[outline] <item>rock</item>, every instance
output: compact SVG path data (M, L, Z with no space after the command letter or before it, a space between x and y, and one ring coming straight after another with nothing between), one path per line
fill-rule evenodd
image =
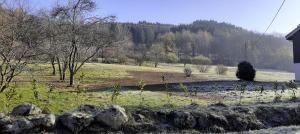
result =
M165 123L161 123L156 125L156 129L159 131L170 131L175 129L175 127L169 124Z
M250 109L250 108L238 106L236 107L234 107L230 109L236 112L248 114L248 113L252 112Z
M194 128L196 124L196 119L188 112L174 112L173 115L174 120L173 121L174 126L175 126L179 128Z
M153 117L155 121L156 120L162 122L167 122L172 121L170 116L172 112L172 110L170 109L163 109L159 110L155 112L155 116Z
M95 106L91 105L81 105L81 106L73 111L74 112L79 112L90 113L94 113L98 111L100 111L100 109Z
M195 109L199 108L199 104L192 102L191 104L184 107L186 109Z
M1 115L0 120L0 133L4 133L5 129L6 129L6 125L13 123L12 122L11 118L7 116L5 116L3 115L5 114Z
M40 127L44 128L49 129L54 127L55 123L56 120L55 115L51 114L45 115L46 114L42 114L40 115L28 117L26 118L33 123L35 127Z
M135 112L135 114L140 114L144 116L146 118L147 118L151 119L155 117L155 112L149 109L141 108L139 110L138 108Z
M256 116L251 114L252 115L247 116L246 119L248 122L248 129L251 130L261 129L266 128L264 124L259 120L258 120Z
M1 113L0 114L0 119L5 117L5 114Z
M80 132L82 129L88 126L92 123L93 119L93 116L91 114L80 112L76 112L72 113L66 113L59 117L59 119L62 125L66 127L73 132L76 133Z
M53 128L55 124L55 116L51 114L49 115L44 115L42 114L40 115L29 116L23 117L5 116L1 118L0 119L0 133L29 133L34 131L35 132L39 132Z
M19 118L21 119L17 119L16 122L15 120L13 124L7 124L4 129L4 133L12 133L12 134L27 133L29 130L30 132L30 129L34 128L34 124L33 124L28 120L24 118Z
M133 114L134 121L139 122L143 122L145 120L145 116L141 114Z
M233 114L235 113L231 114L225 115L227 119L229 124L229 128L227 128L231 131L239 131L237 132L249 130L248 126L248 122L247 119L243 118L246 117L239 114Z
M208 117L208 119L210 123L208 124L215 125L216 125L220 127L227 128L228 126L228 122L226 118L222 115L215 115L217 114L210 113Z
M110 108L97 113L96 116L96 121L103 123L108 126L116 130L118 129L128 121L128 118L125 112L125 109L119 106L115 105L114 105Z
M24 116L35 115L42 114L42 110L36 106L32 104L22 104L17 106L16 106L11 113L11 115L16 116Z
M204 113L197 113L197 127L199 130L203 130L207 129L207 128L210 124L209 125L208 115Z
M215 125L212 126L208 128L208 129L211 134L211 132L214 133L225 133L226 132L225 129L219 126Z
M154 125L150 123L134 123L126 125L126 127L124 127L122 131L124 131L126 133L147 133L157 131L157 127Z
M273 127L287 125L295 124L295 120L296 121L294 117L296 114L296 109L292 108L284 107L280 107L262 106L258 106L255 112L256 117L260 120L268 127Z
M3 114L1 114L0 117L0 126L3 125L4 125L11 121L11 119L7 116L6 116Z

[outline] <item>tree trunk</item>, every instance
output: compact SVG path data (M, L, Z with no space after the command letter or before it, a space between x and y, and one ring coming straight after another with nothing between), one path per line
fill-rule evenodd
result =
M70 76L69 85L72 86L73 86L74 82L74 77L75 73L74 72L70 72Z
M52 71L52 75L55 76L56 74L55 61L55 57L53 57L49 60L51 61Z
M101 51L101 62L104 63L104 48L102 48Z
M2 93L7 87L6 83L5 85L2 86L0 90L0 93Z
M66 59L63 64L62 73L62 80L65 81L65 75L67 68L67 66L68 64Z
M155 62L155 68L157 68L158 64L158 62Z
M68 62L69 68L70 77L69 82L69 86L73 86L74 82L74 76L76 73L76 69L75 65L76 61L76 56L78 52L77 53L77 48L75 38L72 42L72 49L69 57L67 58L69 58Z
M59 73L60 81L65 81L65 74L67 69L67 65L68 65L66 58L65 61L64 60L62 64L60 60L57 56L57 58Z
M196 51L195 47L196 48L194 44L192 46L192 57L195 57L196 53L195 49Z
M63 81L63 77L62 73L63 75L61 65L59 57L55 58L57 59L57 61L59 72L59 76L61 81Z

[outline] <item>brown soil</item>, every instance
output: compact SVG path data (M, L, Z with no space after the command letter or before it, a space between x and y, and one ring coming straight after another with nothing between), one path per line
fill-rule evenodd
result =
M118 79L102 79L97 83L85 83L84 86L86 89L90 89L95 90L95 89L100 90L106 88L112 87L115 84L120 82L121 86L132 87L137 86L139 81L142 80L144 81L146 85L148 85L163 84L162 80L162 76L165 76L166 83L180 83L193 82L202 81L205 79L200 79L194 76L188 77L184 77L186 76L182 73L159 72L151 72L131 71L133 72L129 72L129 76L124 78ZM38 82L45 83L50 83L56 86L56 88L66 89L66 88L71 90L74 88L68 87L68 80L64 81L66 82L61 82L57 80L58 78L51 76L47 76L47 78ZM26 82L31 82L31 80L24 80L21 78L17 77L15 81L19 83L19 82L23 82L28 83Z
M159 72L145 72L133 71L135 72L130 72L130 73L129 77L121 79L116 79L108 80L102 83L92 84L87 85L88 88L93 89L100 89L110 87L114 84L116 83L120 83L122 87L123 86L137 86L139 81L142 80L144 81L146 85L161 84L163 84L162 80L162 76L165 76L165 79L167 83L179 83L192 82L203 81L203 79L200 79L194 76L188 77L184 77L186 76L182 73L169 73L163 72L165 73Z

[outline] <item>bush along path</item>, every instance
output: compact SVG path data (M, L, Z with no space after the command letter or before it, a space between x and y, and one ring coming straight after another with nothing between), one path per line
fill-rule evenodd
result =
M215 133L238 132L263 129L281 126L300 125L300 107L298 104L288 106L284 104L247 106L234 106L228 107L224 105L220 106L211 106L201 109L194 105L186 108L186 110L170 110L166 109L156 110L152 110L145 108L138 108L127 113L124 108L116 105L106 108L100 108L89 105L84 105L72 111L56 116L52 114L44 114L41 109L32 104L23 104L14 108L9 115L0 114L0 133L14 134L25 133L38 133L47 132L61 134L84 133L148 133L161 133L159 132L176 133L186 132L191 133Z

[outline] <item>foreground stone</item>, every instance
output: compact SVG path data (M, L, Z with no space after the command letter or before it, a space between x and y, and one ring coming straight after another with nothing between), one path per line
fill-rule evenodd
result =
M128 116L126 114L125 109L119 106L115 105L112 106L112 107L108 109L97 113L96 116L96 121L103 123L108 126L116 130L118 129L128 121Z
M38 131L36 132L43 131L48 130L48 131L54 128L55 122L55 116L51 114L47 115L41 114L42 115L38 115L23 117L6 116L1 118L0 119L0 133L18 134L21 133L30 133L33 131Z
M34 124L28 120L24 118L19 118L21 119L18 119L14 121L13 122L12 124L8 124L4 126L4 128L2 132L5 133L10 133L14 134L23 133L30 131L30 129L34 128Z
M32 104L23 104L16 106L11 113L11 115L16 116L26 116L33 115L37 115L42 113L42 110L36 106Z
M51 114L42 114L34 116L26 117L35 127L39 127L49 129L53 128L55 124L56 120L56 119L55 115Z
M71 130L72 132L77 133L81 131L84 128L88 126L92 123L93 119L93 116L91 114L80 112L76 112L72 113L66 113L59 117L60 119L61 124Z
M177 112L172 113L174 117L173 123L176 127L181 128L186 128L190 129L195 127L196 125L196 119L188 112L179 112L175 111Z

